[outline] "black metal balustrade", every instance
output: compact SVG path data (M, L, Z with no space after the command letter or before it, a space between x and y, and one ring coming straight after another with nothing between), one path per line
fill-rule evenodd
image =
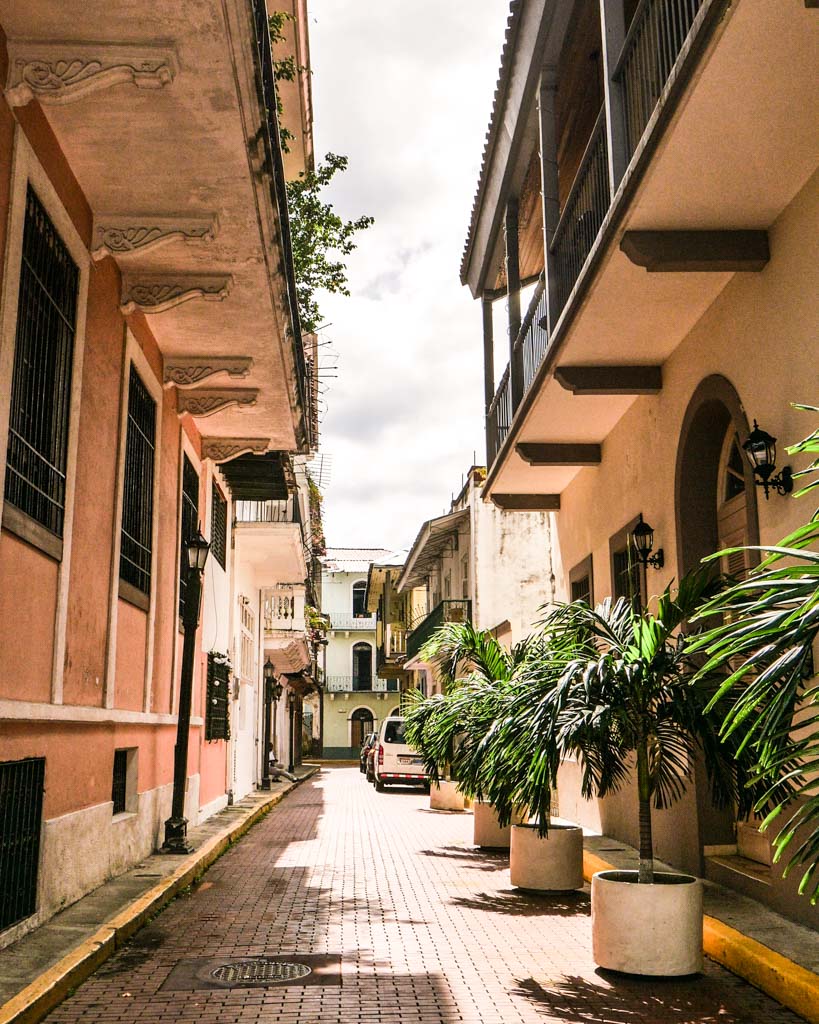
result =
M516 343L516 349L522 349L524 393L529 389L545 354L548 344L548 297L543 276L540 277L533 294Z
M642 0L631 22L620 57L615 67L613 77L622 84L624 94L625 126L628 160L634 154L674 67L676 61L693 27L704 0Z
M599 232L611 202L605 109L601 108L559 220L550 248L554 262L556 294L554 298L554 309L557 316L562 311L580 274Z
M507 365L487 415L487 447L488 465L492 464L504 442L510 428L513 414L509 366Z
M0 931L35 913L37 900L37 883L45 770L45 758L31 758L18 761L0 763Z
M412 629L407 638L406 651L408 660L415 657L424 645L438 628L446 623L471 621L471 600L462 600L448 599L442 601Z
M240 500L234 503L234 523L286 524L291 523L296 524L300 523L300 512L298 498L292 497L285 500L255 501Z

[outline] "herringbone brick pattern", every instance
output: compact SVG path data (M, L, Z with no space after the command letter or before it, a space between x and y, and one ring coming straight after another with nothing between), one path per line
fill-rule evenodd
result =
M411 790L375 793L355 768L329 769L294 792L209 871L192 893L178 899L47 1019L53 1024L135 1022L142 1024L451 1024L511 1024L552 1021L605 1024L795 1024L798 1018L712 963L701 977L677 981L628 979L596 972L591 959L588 896L584 893L558 898L526 896L511 889L504 854L484 854L471 848L472 817L428 811L428 797ZM180 958L292 954L295 961L299 953L334 954L342 957L342 985L287 985L212 991L170 991L160 988Z

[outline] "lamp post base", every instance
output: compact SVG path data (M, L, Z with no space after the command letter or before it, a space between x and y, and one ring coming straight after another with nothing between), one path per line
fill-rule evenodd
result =
M181 855L193 852L193 847L187 842L187 819L183 817L177 819L173 817L165 820L165 835L164 842L159 851L160 853Z
M270 791L272 787L272 781L270 777L263 777L259 784L259 789L263 791Z

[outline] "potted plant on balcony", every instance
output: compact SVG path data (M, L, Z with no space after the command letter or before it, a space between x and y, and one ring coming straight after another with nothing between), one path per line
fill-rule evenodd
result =
M736 760L736 746L720 743L716 725L705 712L718 684L711 675L698 675L677 631L719 584L707 570L701 569L683 579L675 595L668 589L658 598L656 613L636 608L627 599L607 600L593 609L579 602L556 609L543 623L548 637L572 655L561 677L557 728L560 747L575 754L581 766L583 796L604 797L622 788L636 762L636 796L639 826L639 871L599 871L592 879L593 956L599 966L629 973L648 975L686 975L702 969L702 894L700 881L689 874L654 871L651 810L670 807L683 795L698 751L702 751L715 802L722 807L735 800L745 813L752 799L744 785L743 764ZM522 793L535 782L529 772Z

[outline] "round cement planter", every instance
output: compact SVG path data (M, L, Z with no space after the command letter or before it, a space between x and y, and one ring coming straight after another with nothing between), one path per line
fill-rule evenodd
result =
M537 825L521 824L512 826L510 849L510 879L513 886L530 891L567 891L581 888L583 884L583 840L581 827L551 824L547 836L539 837Z
M438 783L432 782L430 789L430 808L435 810L452 811L464 811L468 803L457 787L457 783L443 779Z
M593 875L591 895L593 958L599 967L637 975L680 976L696 973L702 970L702 938L703 918L701 882L691 875L655 872L653 884L637 884L638 872L611 870Z
M474 818L474 830L473 837L474 845L486 849L509 849L510 845L512 824L522 824L527 816L518 812L513 814L512 823L503 828L499 824L497 814L494 808L491 804L480 801L476 801L473 808Z

